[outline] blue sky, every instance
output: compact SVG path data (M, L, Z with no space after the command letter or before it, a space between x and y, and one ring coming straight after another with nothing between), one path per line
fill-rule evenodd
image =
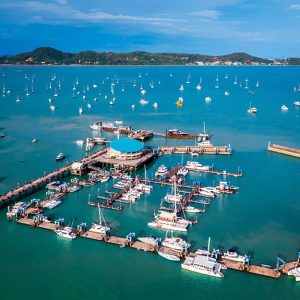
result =
M75 52L86 50L123 52L139 50L155 52L177 52L196 53L212 55L221 55L236 52L244 52L267 58L300 56L300 41L299 37L300 23L300 1L278 0L245 1L241 0L172 0L116 0L112 1L92 0L38 0L34 1L18 0L0 0L0 54L13 54L34 49L41 46L50 46L64 51Z

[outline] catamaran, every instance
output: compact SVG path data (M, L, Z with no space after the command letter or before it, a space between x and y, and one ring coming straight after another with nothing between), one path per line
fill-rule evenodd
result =
M107 234L110 232L110 227L108 227L106 223L103 215L99 205L98 206L98 211L99 219L99 223L92 223L92 225L89 231L106 235Z
M209 257L210 239L209 237L208 242L208 247L207 256L199 255L195 257L187 257L183 263L181 265L183 269L215 277L220 277L220 278L224 277L224 275L221 271L222 267L223 266L219 263L213 258Z

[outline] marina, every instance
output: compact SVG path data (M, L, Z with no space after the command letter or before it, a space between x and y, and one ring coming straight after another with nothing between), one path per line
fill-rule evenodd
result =
M231 295L230 289L239 289L250 300L253 294L249 289L249 285L259 289L264 300L273 288L293 299L296 294L295 268L300 265L295 256L298 248L297 201L297 161L268 153L265 147L269 139L299 149L296 137L298 108L293 103L298 92L292 91L277 101L267 89L279 69L259 69L262 74L256 72L257 68L184 68L172 67L102 68L60 67L35 68L34 94L24 97L22 90L18 91L20 102L16 103L16 88L13 83L4 83L12 90L13 102L6 94L1 103L9 113L3 117L0 131L5 135L0 148L3 173L0 177L2 226L5 240L3 251L9 255L4 265L10 275L15 274L14 261L20 245L24 246L21 258L27 275L34 279L39 266L51 261L59 277L46 270L44 277L51 285L56 277L57 296L61 293L61 285L73 272L77 272L73 279L78 287L89 285L94 290L101 286L103 297L110 299L109 293L120 280L122 293L114 297L129 296L133 287L141 292L142 288L136 286L135 274L144 277L140 284L151 286L156 293L150 297L166 296L164 289L170 290L177 285L179 291L170 296L194 299L195 294L208 297L202 286L212 289L217 299ZM207 258L193 259L206 252L201 250L209 235L213 238L212 253L218 249L218 255L213 254L207 264ZM19 87L25 82L23 68L31 80L33 69L16 66L14 76L21 76ZM223 276L217 277L199 272L202 267L217 268ZM258 108L258 114L246 113L250 100ZM233 256L232 248L248 254L249 262L245 263L243 255ZM184 91L180 92L179 87L185 80L190 70L190 84L184 85ZM291 75L282 77L282 85L291 86ZM100 130L89 128L100 120L106 127ZM45 292L41 279L35 278L37 290ZM142 97L147 103L141 104L141 82L146 93ZM93 274L99 274L101 281L94 284ZM209 125L209 133L202 129L204 121ZM182 98L181 106L177 106L178 92ZM218 72L218 90L213 87ZM284 112L280 109L283 103L290 109ZM247 74L249 90L243 84ZM49 97L56 110L49 109ZM11 285L4 275L5 288ZM56 161L57 154L63 154L64 158ZM277 255L285 261L277 264ZM232 82L237 74L238 85ZM153 82L153 87L148 88L149 81ZM37 265L31 263L33 255ZM113 82L114 95L110 94ZM111 130L109 123L118 129ZM255 83L259 80L260 86L256 88ZM132 87L135 79L137 87ZM201 89L196 88L199 81Z

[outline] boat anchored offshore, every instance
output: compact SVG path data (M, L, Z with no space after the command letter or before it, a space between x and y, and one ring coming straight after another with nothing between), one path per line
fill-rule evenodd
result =
M66 156L62 153L59 153L56 157L56 161L63 160L65 157Z

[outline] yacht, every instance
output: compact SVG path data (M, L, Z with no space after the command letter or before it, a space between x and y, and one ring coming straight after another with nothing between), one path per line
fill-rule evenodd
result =
M296 281L298 281L299 283L300 279L300 267L295 267L297 268L294 268L288 271L288 275L290 276L294 276Z
M197 257L187 257L183 263L181 265L183 269L207 275L221 278L225 276L223 274L221 271L222 267L223 266L214 259L207 256L199 255L195 256Z
M161 242L161 238L154 237L150 236L152 237L142 237L138 238L138 240L144 243L149 244L155 246L159 245L157 244Z
M84 144L84 140L76 140L75 143L80 146L82 146Z
M54 105L50 105L50 109L51 111L55 111L56 107Z
M203 210L196 208L192 206L187 206L183 209L187 212L190 213L198 213L203 212Z
M206 103L210 103L212 101L211 97L205 97L205 101Z
M77 234L75 233L73 228L71 227L63 227L65 228L56 229L55 231L59 236L70 239L75 239L77 236Z
M197 142L197 145L200 146L213 146L211 142L208 140L202 139L202 140Z
M183 167L182 168L181 167L177 173L177 175L186 176L188 174L189 170L187 168Z
M296 106L300 106L300 101L295 101L292 103Z
M122 125L123 123L123 121L121 120L116 120L115 123L117 125Z
M239 255L234 249L230 249L222 255L222 258L235 261L239 262L243 262L244 264L246 257L241 255Z
M186 167L184 167L190 171L208 171L210 170L210 166L204 166L198 162L196 161L187 161Z
M161 165L155 173L155 176L163 177L164 176L168 173L168 169L164 166L166 165Z
M181 238L177 237L166 237L162 242L162 246L173 249L182 251L186 251L191 245Z
M102 123L101 122L97 122L95 123L91 125L90 124L90 129L97 131L95 130L101 130L102 126Z
M145 89L141 89L141 94L144 95L146 94L146 90Z
M62 202L61 200L57 200L53 199L54 200L51 200L44 205L43 207L45 208L52 209L61 204Z
M144 105L149 103L149 101L142 99L138 102L143 105Z
M59 153L56 157L56 161L63 160L65 157L66 156L62 153Z
M180 261L180 258L177 256L173 254L167 253L162 251L158 251L158 254L164 258L169 260L172 261Z
M81 107L79 107L79 114L83 114L83 108Z
M224 94L226 95L224 96L229 96L231 94L227 91L226 90Z
M35 137L32 141L32 143L36 143L38 141Z
M282 111L288 111L288 107L286 105L282 105L281 108Z

